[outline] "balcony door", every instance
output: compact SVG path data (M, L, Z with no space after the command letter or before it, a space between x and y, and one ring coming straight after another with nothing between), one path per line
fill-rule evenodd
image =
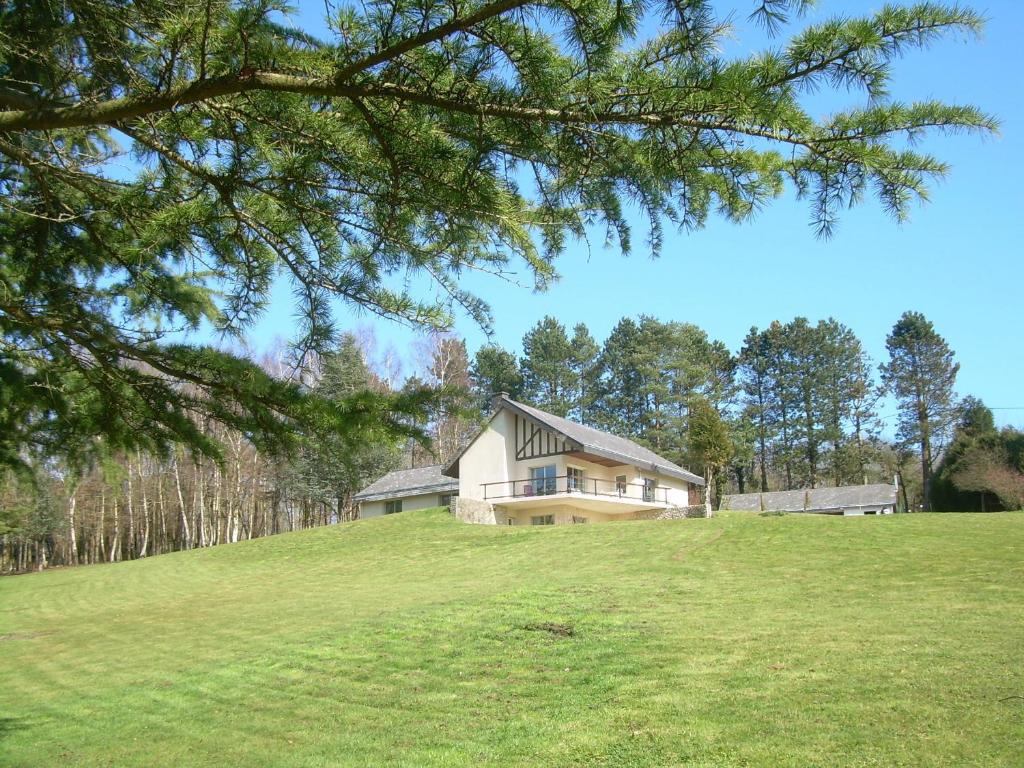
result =
M556 493L556 465L552 464L550 465L530 468L530 480L536 495L547 495Z
M586 475L584 469L569 466L566 471L567 473L567 481L566 485L568 491L573 491L584 492Z

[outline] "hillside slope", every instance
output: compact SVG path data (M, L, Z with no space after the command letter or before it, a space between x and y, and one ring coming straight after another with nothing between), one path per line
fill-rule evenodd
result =
M0 765L153 766L857 766L880 765L1015 766L1024 764L1024 620L1024 515L908 515L882 519L725 514L712 520L660 521L552 528L507 528L460 525L441 510L405 514L141 561L0 579Z

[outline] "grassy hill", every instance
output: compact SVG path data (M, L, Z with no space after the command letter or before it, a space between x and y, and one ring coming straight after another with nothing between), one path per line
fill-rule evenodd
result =
M900 516L880 519L727 514L711 519L544 528L481 527L458 524L441 510L400 515L142 561L0 579L0 765L151 766L825 766L1018 766L1024 764L1024 522L1022 514Z

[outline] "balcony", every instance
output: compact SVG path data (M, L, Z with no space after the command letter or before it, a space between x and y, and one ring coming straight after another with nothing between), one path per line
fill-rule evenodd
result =
M482 483L484 500L500 506L514 506L518 508L538 508L555 504L565 504L583 509L614 514L669 506L668 494L670 489L649 483L632 483L571 475Z

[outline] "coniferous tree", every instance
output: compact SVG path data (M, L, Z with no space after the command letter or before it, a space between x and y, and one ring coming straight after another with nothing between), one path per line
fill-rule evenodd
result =
M615 326L603 344L600 360L601 375L600 394L596 411L600 426L617 434L632 438L643 438L648 400L646 394L646 383L640 362L644 356L641 329L632 318L623 318Z
M891 359L881 366L882 381L896 399L899 410L899 437L903 443L917 446L921 469L923 509L931 509L930 491L936 448L944 445L958 414L954 388L959 366L954 360L954 354L944 339L922 313L909 311L902 315L887 338L887 348Z
M567 416L573 408L576 389L572 365L573 349L565 328L559 321L547 315L523 336L523 354L520 363L523 379L525 397L531 404L559 416Z
M287 450L301 426L327 420L355 435L372 416L384 425L397 408L315 402L300 387L268 377L249 361L220 350L176 342L167 333L209 324L236 335L261 315L279 271L291 279L298 300L300 357L333 342L332 299L417 325L447 327L456 306L487 325L488 307L457 282L467 268L503 273L512 260L524 265L540 288L554 276L554 257L592 222L602 223L624 251L631 247L625 201L640 201L659 249L664 219L699 228L714 210L744 221L791 183L808 202L818 232L831 233L838 212L870 191L900 220L947 166L903 142L928 130L992 130L995 121L973 108L931 102L901 103L886 98L894 60L943 36L981 28L978 13L934 3L884 7L870 16L811 24L769 51L724 60L721 43L729 30L709 0L649 3L597 0L418 3L401 0L329 9L324 35L291 26L287 9L274 1L184 0L171 4L92 0L85 11L72 3L8 2L0 11L4 84L0 97L0 187L7 203L0 212L0 462L18 464L25 453L86 453L101 434L111 450L166 449L178 441L209 455L219 451L189 415L215 420L252 436L263 450ZM821 119L807 107L806 94L831 85L865 97ZM751 2L775 34L805 0ZM404 272L438 287L416 296L392 276Z
M478 348L470 372L470 381L476 406L482 418L490 413L491 397L505 391L513 400L522 400L524 396L524 383L517 359L513 353L497 345L491 344Z
M573 395L570 417L589 425L593 422L593 412L599 392L600 366L600 348L585 324L580 323L573 327L573 334L570 340L571 354L569 362L572 378Z
M352 497L361 488L399 466L401 457L399 442L385 432L364 431L356 438L327 429L314 432L304 439L299 461L307 493L314 498L335 505L338 520L348 519L354 507ZM317 381L313 388L317 395L329 401L342 401L376 389L377 384L365 361L357 340L352 334L344 333L333 350L320 356Z
M775 389L772 379L772 360L769 347L771 342L767 334L751 327L740 350L738 371L744 396L743 416L754 424L756 433L755 448L759 470L759 487L761 492L769 491L768 468L770 461L770 446L774 443L776 432L776 416Z

